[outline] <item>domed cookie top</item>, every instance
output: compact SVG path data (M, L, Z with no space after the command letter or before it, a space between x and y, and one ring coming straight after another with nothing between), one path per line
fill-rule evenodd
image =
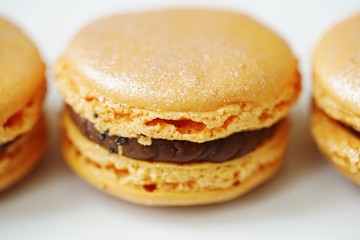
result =
M357 114L360 114L360 14L358 14L337 25L325 34L317 46L314 53L314 73L316 81L320 84L323 89L343 107L345 107L350 111Z
M91 92L128 106L165 111L194 112L211 111L232 104L247 102L261 103L275 99L287 88L296 84L299 79L297 75L297 64L289 48L283 40L265 27L248 17L234 12L213 10L166 10L134 14L116 15L102 19L86 27L75 36L56 66L68 78L75 82L80 91Z
M17 28L6 20L0 19L0 100L0 125L4 124L7 119L15 113L24 108L27 103L33 98L35 93L44 82L44 65L41 60L38 52L35 47L27 37Z

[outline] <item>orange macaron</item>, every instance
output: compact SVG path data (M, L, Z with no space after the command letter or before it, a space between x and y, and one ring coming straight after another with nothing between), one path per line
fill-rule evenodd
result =
M347 19L330 29L322 38L315 49L313 59L313 97L314 101L312 119L312 132L316 142L320 150L330 162L334 166L341 172L355 182L360 184L360 79L360 13L348 19Z
M292 105L296 102L300 89L300 78L297 67L297 62L287 44L277 35L250 17L232 11L199 9L173 9L167 10L113 15L94 22L75 35L57 62L55 68L56 84L66 103L62 116L62 149L66 160L74 171L97 187L119 198L139 204L164 206L208 204L227 201L242 195L269 179L282 165L288 142L289 123L286 117Z
M0 191L6 189L25 176L35 165L39 160L45 148L45 123L43 115L43 102L46 90L46 83L44 74L45 67L36 48L30 40L26 37L22 31L12 24L4 19L0 19L0 49L1 53L0 60L0 126Z

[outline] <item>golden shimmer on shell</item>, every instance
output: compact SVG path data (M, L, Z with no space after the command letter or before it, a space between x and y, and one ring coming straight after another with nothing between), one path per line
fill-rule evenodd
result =
M313 107L311 123L312 127L312 133L317 144L320 150L335 167L346 176L358 184L360 184L360 141L359 137L355 135L347 128L343 126L343 125L327 116L324 112L314 105Z
M179 112L205 112L214 111L230 105L248 103L261 106L267 102L271 102L275 105L281 101L278 97L283 94L283 90L301 85L297 70L297 63L290 49L281 38L251 18L234 12L214 10L199 10L181 9L133 14L116 15L105 18L86 27L75 36L55 66L56 82L70 81L75 85L81 96L88 97L96 96L106 100L127 106L152 111ZM296 99L297 91L289 99Z
M31 99L34 99L34 93L43 88L44 84L44 75L45 67L40 58L38 51L29 39L16 27L5 20L0 19L0 47L1 51L0 58L0 95L2 96L0 99L0 126L3 126L11 116L24 109ZM31 124L34 125L36 121Z
M319 89L328 95L337 106L338 109L342 108L347 112L352 113L354 120L349 119L345 122L358 129L360 128L359 121L360 123L360 14L358 14L338 24L327 32L318 43L315 49L313 58L314 80L315 78L314 87ZM318 94L314 94L315 100L327 114L333 118L340 120L345 116L331 109L333 105L329 105L320 98Z
M65 157L71 167L81 176L99 188L108 192L120 198L136 203L152 205L193 205L215 203L230 200L243 194L262 183L274 175L282 164L288 141L288 123L285 119L272 136L252 152L240 158L223 163L203 163L177 164L141 161L114 154L110 154L104 149L85 138L77 129L65 111L62 117L62 146Z

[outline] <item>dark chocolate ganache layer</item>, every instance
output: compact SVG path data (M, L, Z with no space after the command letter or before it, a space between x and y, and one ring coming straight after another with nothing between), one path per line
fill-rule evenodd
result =
M226 138L201 143L197 143L186 141L158 139L152 139L151 145L147 146L140 144L136 138L126 138L119 136L112 136L108 134L108 131L100 132L95 128L93 123L74 112L71 107L66 106L74 123L83 135L95 143L107 149L111 153L118 153L118 146L122 146L122 155L135 159L151 161L157 161L177 163L204 162L222 162L243 156L253 150L273 133L277 126L277 123L271 127L253 131L236 133Z
M14 142L15 142L17 138L14 139L14 140L4 143L0 145L0 154L5 152L8 147Z

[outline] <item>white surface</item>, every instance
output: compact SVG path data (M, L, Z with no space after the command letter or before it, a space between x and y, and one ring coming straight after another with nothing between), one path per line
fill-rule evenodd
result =
M48 80L50 85L46 104L51 136L49 147L44 160L28 178L10 190L0 195L0 239L170 239L285 239L359 239L358 221L360 213L360 188L346 180L326 163L319 154L310 138L308 122L309 99L311 75L310 68L311 51L321 34L333 24L360 9L360 1L313 1L197 1L196 5L192 5L190 1L92 1L39 1L0 0L0 15L6 16L28 33L38 46L48 66ZM183 208L150 208L137 206L120 201L98 191L73 174L64 163L58 149L58 114L62 101L52 85L51 66L73 34L83 25L99 17L109 13L152 8L162 8L170 6L208 6L229 8L247 13L266 24L286 39L299 59L304 88L300 101L291 113L292 124L292 141L286 164L278 176L269 183L239 199L228 203L214 206Z

